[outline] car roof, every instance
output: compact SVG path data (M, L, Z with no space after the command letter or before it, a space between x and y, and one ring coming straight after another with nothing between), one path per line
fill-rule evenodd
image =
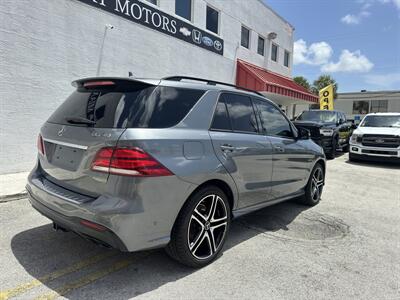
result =
M365 116L369 116L374 115L383 116L400 116L400 113L394 112L378 112L376 113L370 113Z
M151 78L122 77L105 77L92 77L79 79L72 82L73 85L80 84L89 81L115 80L126 81L139 82L147 84L156 86L157 85L175 87L187 88L200 90L207 91L211 90L220 91L227 91L239 93L244 94L251 96L257 96L264 99L271 101L259 92L245 89L231 84L198 78L181 76L168 77L159 79Z
M329 112L344 113L343 111L333 110L324 110L316 109L312 109L308 111L320 111Z
M277 106L275 103L259 92L250 90L232 85L232 84L198 78L181 76L169 77L159 79L153 78L122 77L105 77L91 77L79 79L72 82L72 85L75 86L83 83L89 81L115 80L126 81L139 82L150 85L157 86L163 86L176 87L200 90L205 91L210 91L233 92L243 94L252 97L257 97L260 99L265 100ZM184 81L178 79L184 79Z
M219 91L227 91L236 92L253 96L263 97L266 98L264 96L259 94L255 91L254 92L241 89L240 87L235 87L219 84L213 85L205 83L201 83L188 81L179 81L165 80L161 80L159 85L173 86L178 87L196 89L198 89L206 91L210 90Z

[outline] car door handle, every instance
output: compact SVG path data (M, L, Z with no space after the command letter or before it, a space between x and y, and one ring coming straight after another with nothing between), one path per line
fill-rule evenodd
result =
M223 152L232 152L237 148L229 144L223 144L225 145L221 145L220 147Z
M285 149L283 147L279 146L274 146L274 149L278 152L285 152Z

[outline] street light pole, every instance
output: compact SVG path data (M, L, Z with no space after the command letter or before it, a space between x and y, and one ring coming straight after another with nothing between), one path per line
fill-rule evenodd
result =
M109 29L113 29L115 27L113 26L114 25L106 24L104 29L104 33L100 50L98 65L96 74L97 78L100 74L101 67L102 63L103 53L104 46L107 33L108 28Z

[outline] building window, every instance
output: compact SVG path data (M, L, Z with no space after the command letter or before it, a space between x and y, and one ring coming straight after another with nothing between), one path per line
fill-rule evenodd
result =
M175 14L180 16L190 21L191 21L192 17L192 0L175 0Z
M250 41L250 30L243 26L241 28L241 46L245 47L245 48L249 49Z
M388 100L372 100L371 103L371 107L370 111L371 113L378 112L388 112Z
M290 61L290 54L289 52L285 50L284 57L284 66L289 67Z
M354 101L353 104L353 114L368 114L369 112L369 101Z
M277 45L272 43L271 52L271 60L275 62L279 61L278 60L278 47Z
M155 5L158 5L158 0L144 0L151 3Z
M260 36L258 38L258 51L257 49L258 54L262 55L263 56L264 56L265 46L265 39Z
M219 33L219 12L216 10L208 6L207 7L206 24L206 28L211 31L217 34Z

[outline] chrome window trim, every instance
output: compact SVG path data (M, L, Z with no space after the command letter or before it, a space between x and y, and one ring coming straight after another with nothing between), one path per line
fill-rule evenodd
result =
M88 149L88 146L87 146L76 144L65 142L60 141L46 138L43 138L43 140L48 142L56 144L65 146L79 149L86 150Z

